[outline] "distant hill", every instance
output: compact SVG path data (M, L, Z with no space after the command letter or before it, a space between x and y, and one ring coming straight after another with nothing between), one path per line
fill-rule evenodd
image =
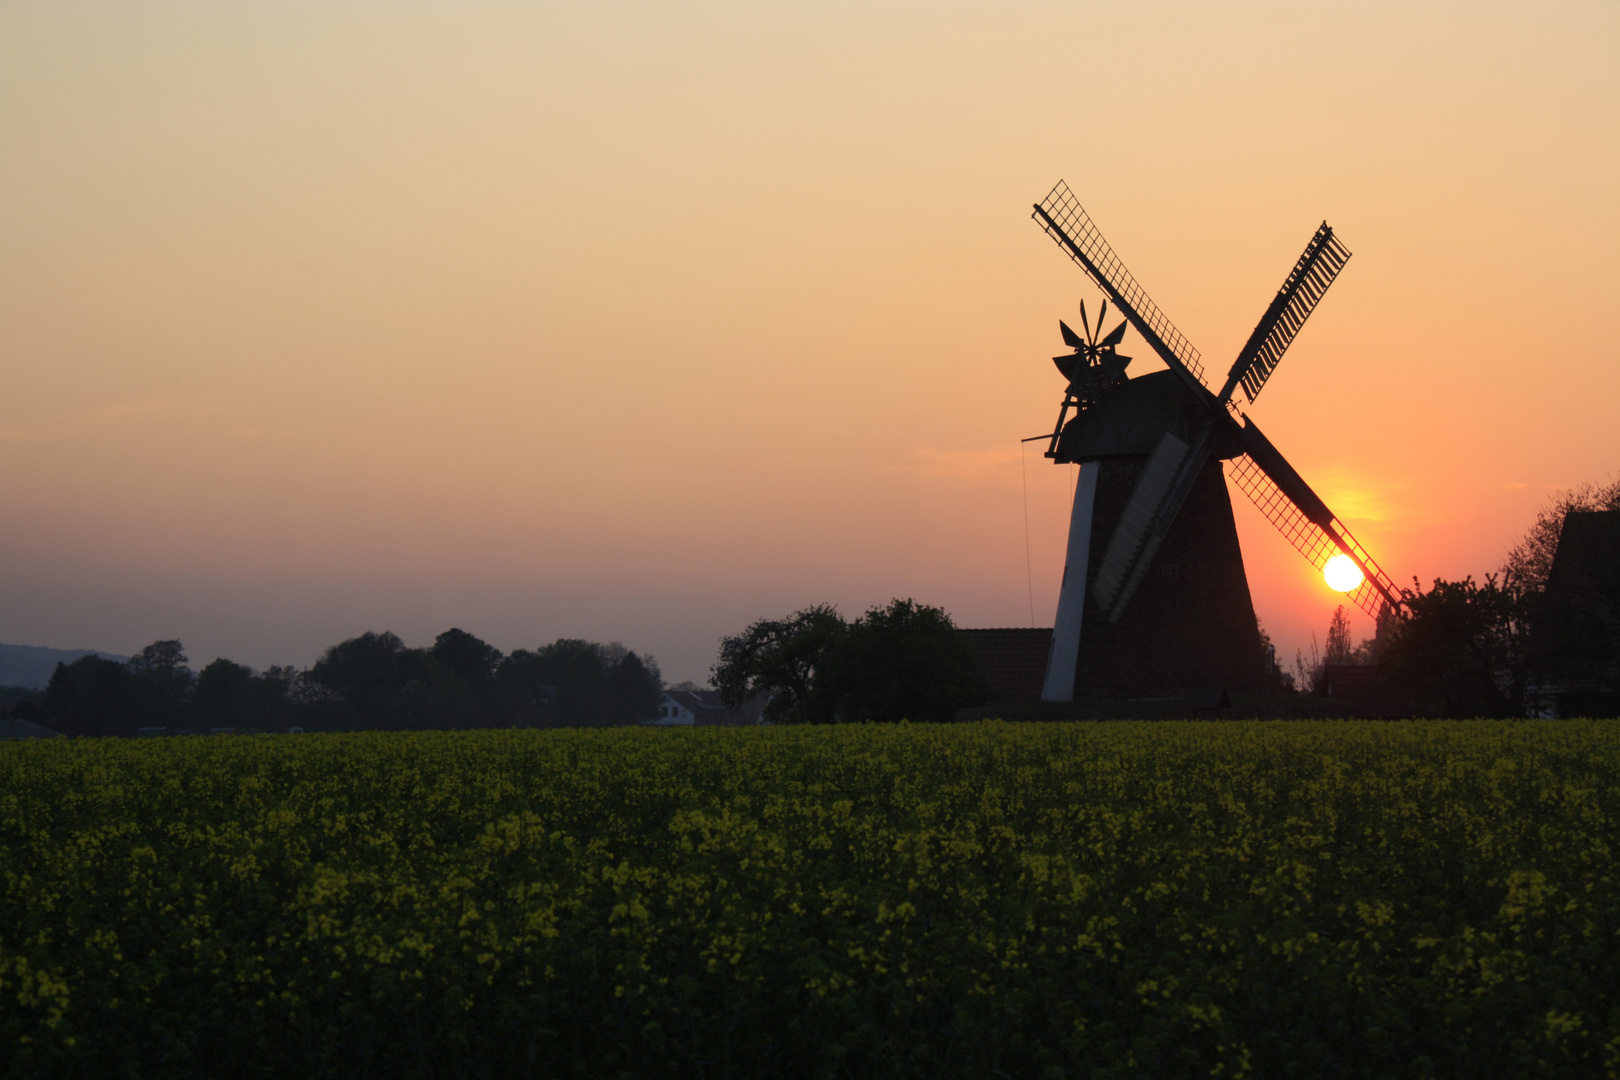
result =
M95 650L73 649L66 650L34 646L0 644L0 686L19 686L34 689L44 689L57 663L70 663L80 657L93 654L122 663L129 658Z

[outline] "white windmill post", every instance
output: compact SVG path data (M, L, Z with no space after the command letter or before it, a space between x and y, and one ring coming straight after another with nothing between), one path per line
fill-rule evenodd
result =
M1071 702L1073 697L1086 593L1093 508L1100 465L1100 461L1088 461L1081 464L1073 501L1064 572L1041 700L1048 702Z

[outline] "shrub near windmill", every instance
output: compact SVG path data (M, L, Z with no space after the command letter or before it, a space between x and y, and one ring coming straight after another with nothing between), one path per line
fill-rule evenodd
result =
M1081 309L1084 337L1060 322L1063 339L1074 353L1053 358L1068 385L1045 455L1060 464L1079 463L1062 587L1042 697L1048 701L1071 701L1077 695L1152 694L1211 684L1246 690L1263 686L1266 669L1221 462L1231 461L1230 478L1309 561L1382 627L1396 613L1400 600L1392 581L1234 400L1239 387L1252 405L1293 338L1351 255L1325 223L1317 230L1216 392L1205 385L1200 354L1149 298L1116 256L1069 189L1060 181L1034 211L1034 218L1106 296L1094 325ZM1132 379L1124 373L1131 359L1117 352L1128 323L1169 368ZM1105 335L1103 328L1109 302L1126 320Z

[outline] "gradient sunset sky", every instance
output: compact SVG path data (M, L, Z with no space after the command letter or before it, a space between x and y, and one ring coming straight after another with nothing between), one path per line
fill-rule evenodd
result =
M1615 4L1007 3L8 3L0 15L0 641L130 652L157 638L182 638L194 662L307 663L340 638L390 628L415 645L457 625L509 650L578 635L654 653L668 679L705 678L720 634L823 600L852 615L896 595L946 607L961 626L1052 625L1072 476L1027 448L1029 577L1019 439L1051 429L1062 391L1057 324L1098 293L1029 219L1030 207L1063 177L1148 292L1221 374L1324 217L1355 254L1250 412L1398 583L1493 571L1551 491L1620 470L1620 7ZM1324 629L1337 597L1234 489L1254 606L1286 655ZM1132 375L1158 367L1131 333Z

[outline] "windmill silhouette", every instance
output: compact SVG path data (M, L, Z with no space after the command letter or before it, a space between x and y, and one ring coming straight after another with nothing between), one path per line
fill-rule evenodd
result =
M1342 554L1362 576L1348 596L1381 626L1398 611L1398 594L1391 580L1234 400L1238 388L1252 405L1295 336L1351 254L1325 223L1317 230L1235 360L1219 392L1206 385L1200 354L1157 307L1120 261L1067 186L1061 180L1034 210L1033 217L1106 296L1094 328L1082 310L1083 337L1060 321L1062 337L1073 353L1053 358L1068 385L1045 455L1058 463L1079 463L1062 586L1042 697L1049 701L1071 701L1076 694L1154 693L1206 684L1248 689L1264 682L1264 662L1226 484L1227 476L1319 571ZM1127 379L1128 358L1117 353L1128 322L1169 369ZM1125 321L1103 336L1103 319L1110 301Z

